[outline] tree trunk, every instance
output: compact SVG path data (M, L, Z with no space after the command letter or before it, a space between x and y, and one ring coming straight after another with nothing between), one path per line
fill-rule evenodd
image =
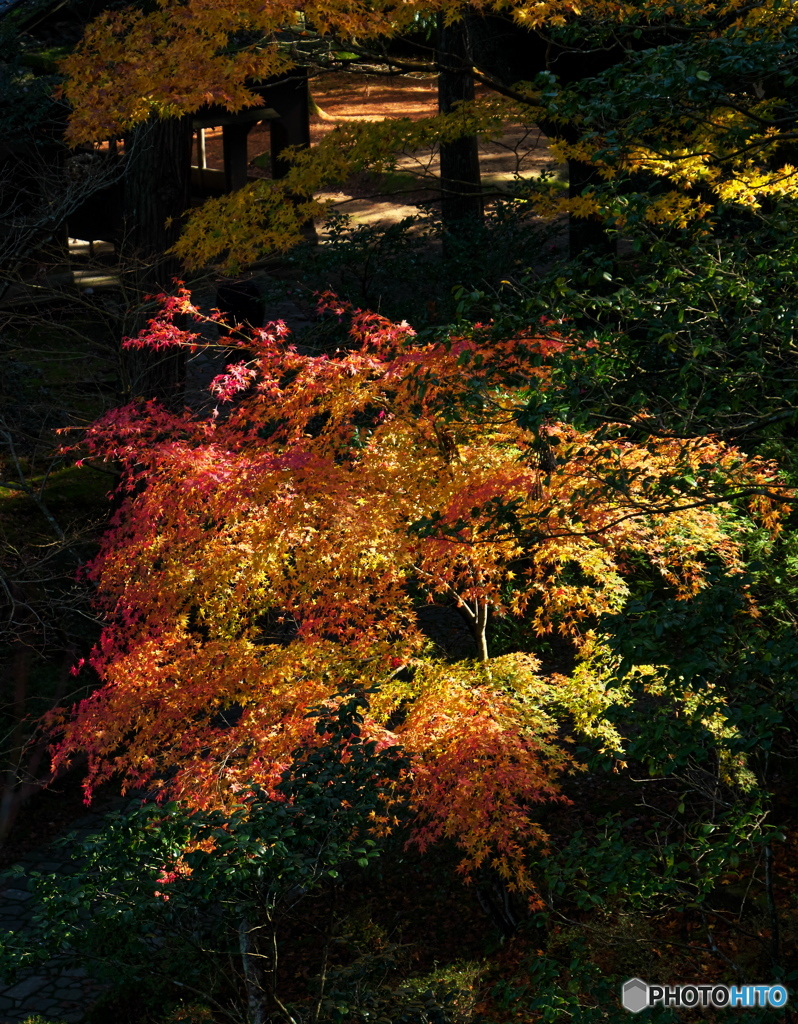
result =
M280 115L280 119L269 122L270 134L271 168L272 178L276 180L285 176L292 165L282 158L282 152L287 146L309 147L310 143L309 106L310 102L306 69L296 68L277 79L273 80L264 91L264 101Z
M487 639L487 630L490 608L490 603L476 599L472 608L467 601L461 600L458 605L459 610L465 617L470 626L477 648L479 661L486 663L490 660Z
M607 70L623 59L625 51L617 44L588 51L571 51L558 46L554 41L493 16L475 19L470 33L475 51L472 62L509 88L519 81L528 81L544 70L553 72L563 84L578 82ZM569 244L572 257L587 252L613 254L616 246L599 219L569 216ZM569 197L574 198L581 196L587 188L601 181L594 167L577 161L569 161ZM580 140L583 129L541 119L538 124L542 132L551 139L561 139L572 144Z
M477 137L472 135L440 145L440 167L442 198L442 218L445 231L455 233L467 223L481 223L484 215L479 162ZM439 109L441 113L450 113L458 102L474 100L474 81L471 69L473 64L466 18L446 27L443 15L438 15L438 91Z
M27 710L27 701L29 697L29 678L33 661L33 649L18 639L14 646L11 661L11 677L14 683L14 724L11 736L11 748L5 756L7 762L5 786L0 797L0 847L1 849L16 820L19 811L33 795L43 790L54 779L48 770L44 777L39 777L39 768L47 753L48 747L47 739L39 737L35 743L26 748L25 739L26 725L29 721ZM66 691L76 653L67 640L59 675L57 689L51 701L51 708L57 707Z
M307 68L296 68L272 82L263 93L266 104L278 112L281 118L269 122L270 130L271 173L274 180L285 177L293 166L281 155L289 145L307 149L310 145L310 121L311 101L308 86ZM317 242L317 235L315 225L312 219L302 224L302 233L307 241Z
M263 972L258 959L254 953L251 935L252 929L248 919L245 915L239 923L239 946L244 974L247 997L248 1015L248 1024L266 1024L266 1011L264 1002L263 979Z
M127 163L124 180L124 234L121 247L122 260L139 302L148 294L174 291L173 279L182 273L179 260L166 252L177 241L190 200L190 171L192 138L191 117L158 119L153 116L148 122L136 129L129 141ZM180 351L137 350L126 351L124 361L125 389L129 397L154 398L173 408L182 408L185 376L185 354ZM142 314L138 329L142 328L151 314Z

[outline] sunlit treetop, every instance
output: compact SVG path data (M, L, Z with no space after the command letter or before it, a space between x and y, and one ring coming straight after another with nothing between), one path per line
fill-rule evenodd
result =
M491 659L488 624L492 616L522 619L531 637L557 630L581 650L602 614L622 612L641 563L684 602L708 585L713 565L735 574L742 569L740 539L752 517L776 532L789 494L772 466L712 438L635 440L623 426L583 432L540 413L558 359L582 360L591 350L556 323L539 323L506 339L483 327L466 335L421 342L407 325L351 309L327 296L327 313L349 322L349 342L338 352L313 356L297 351L281 323L255 331L245 344L254 357L234 365L211 386L221 405L211 420L170 413L153 403L114 410L88 432L90 453L122 464L126 475L125 498L90 570L106 626L91 661L105 684L58 725L57 767L79 752L88 754L88 790L117 772L129 784L151 784L197 805L227 804L250 780L273 786L294 748L315 741L305 711L344 692L377 687L366 732L382 745L400 743L416 758L408 782L416 810L415 839L422 847L445 836L459 843L466 875L487 858L519 887L529 889L523 850L546 839L527 809L536 802L558 799L557 776L567 765L550 712L552 693L588 728L605 691L600 672L548 685L535 658L522 652ZM476 658L452 664L432 652L415 616L419 601L458 608L474 634ZM203 318L182 291L132 344L201 346L200 336L175 324L176 315Z
M88 26L82 44L61 65L67 77L65 94L74 108L70 136L73 142L95 141L125 132L154 112L162 117L192 112L207 102L219 103L234 111L261 101L246 86L247 79L264 79L283 72L295 63L285 33L298 25L298 10L294 2L249 0L238 3L216 0L187 4L161 1L152 12L133 9L106 11ZM452 21L467 12L507 14L529 30L596 24L641 27L663 25L700 26L711 37L714 24L739 27L772 25L774 33L795 21L791 7L775 0L754 6L742 0L715 3L690 0L680 3L622 3L611 0L586 0L582 4L555 0L532 4L500 0L464 4L458 0L447 2L359 3L346 0L307 3L301 7L301 25L311 25L316 32L367 41L406 33L419 15L427 17L440 13Z

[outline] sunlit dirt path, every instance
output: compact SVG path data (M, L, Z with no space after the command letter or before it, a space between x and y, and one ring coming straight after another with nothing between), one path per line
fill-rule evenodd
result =
M311 79L311 94L322 115L311 115L311 146L316 145L340 125L354 121L379 121L389 118L420 118L437 113L437 89L435 77L389 77L344 73L335 73ZM335 207L358 223L386 223L399 220L414 212L416 203L433 200L439 167L438 153L434 149L402 154L397 163L398 173L390 183L390 191L385 191L385 184L368 175L358 175L335 190L321 193L320 198L333 201ZM554 167L547 140L534 124L509 126L500 141L480 140L480 160L483 182L488 195L499 193L516 175L535 176L545 169ZM269 151L269 127L260 125L250 132L248 151L250 162L248 173L253 177L268 177L269 173L251 162ZM207 164L211 169L222 169L221 128L206 131Z

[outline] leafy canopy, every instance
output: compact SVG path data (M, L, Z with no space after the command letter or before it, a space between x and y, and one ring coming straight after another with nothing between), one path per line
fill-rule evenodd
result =
M405 783L415 810L413 840L423 847L446 836L461 846L464 873L489 862L518 886L531 888L523 863L529 842L546 843L529 806L559 798L556 778L570 760L556 740L553 706L569 708L588 732L604 708L602 677L589 628L600 614L622 612L641 559L684 602L703 590L713 563L738 573L745 514L730 515L730 502L740 498L767 529L777 533L784 498L774 467L713 438L634 440L634 428L577 429L549 415L557 396L557 363L588 359L592 350L554 323L541 323L511 338L496 337L484 326L458 336L418 339L410 327L344 306L328 295L326 311L348 323L348 345L332 354L308 355L293 347L281 322L255 331L245 343L252 358L233 365L210 386L222 404L210 420L168 412L153 402L112 411L90 429L87 442L92 455L119 461L126 472L124 500L90 570L107 624L91 661L105 684L63 721L55 768L81 750L89 755L87 790L119 771L127 784L151 784L196 806L228 806L253 782L267 789L275 786L295 749L320 742L305 716L308 708L377 687L363 733L379 750L400 744L413 758ZM488 618L518 616L539 636L556 629L584 651L586 667L572 679L542 679L536 658L520 653L489 659ZM481 659L450 664L435 657L415 618L419 601L458 606L472 627ZM203 319L183 289L130 345L201 345L200 335L177 327L177 315ZM389 813L374 827L391 828Z
M531 4L523 0L464 4L459 0L359 4L315 1L298 14L290 2L232 4L224 0L188 5L163 0L151 9L126 8L105 12L88 27L82 43L63 63L65 97L74 109L68 136L75 145L126 133L152 116L175 117L215 102L234 112L262 101L247 85L290 70L299 60L304 26L344 40L384 40L407 32L417 19L442 15L445 21L496 14L514 21L517 32L529 32L530 59L508 80L475 56L478 79L499 93L422 121L396 120L377 125L342 125L309 152L297 153L287 181L258 181L196 212L177 250L189 267L215 262L230 272L263 253L290 248L300 239L300 223L319 212L314 196L322 187L361 168L390 168L398 150L473 134L495 132L507 121L544 124L556 157L594 166L598 177L571 197L543 184L527 198L536 213L596 217L620 229L634 216L635 199L644 198L646 222L709 231L718 201L758 210L764 202L797 196L794 149L796 8L776 0L754 5L740 0L631 4L610 0L587 0L579 5L563 0ZM534 33L542 33L552 54L585 54L586 72L563 74L560 61L549 62ZM604 66L592 66L596 54L607 54Z

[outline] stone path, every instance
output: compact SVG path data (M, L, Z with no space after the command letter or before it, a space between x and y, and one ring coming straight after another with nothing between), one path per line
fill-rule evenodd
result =
M12 984L0 983L0 1024L17 1024L36 1014L59 1024L80 1024L89 1008L103 992L103 987L82 968L71 967L55 958L46 964L20 973ZM0 937L8 931L24 934L32 908L28 876L31 871L47 874L69 872L70 864L68 850L51 845L30 853L20 862L26 873L17 879L0 878ZM129 799L118 797L97 807L74 822L70 832L75 832L77 841L101 829L106 813L124 808L130 803Z

